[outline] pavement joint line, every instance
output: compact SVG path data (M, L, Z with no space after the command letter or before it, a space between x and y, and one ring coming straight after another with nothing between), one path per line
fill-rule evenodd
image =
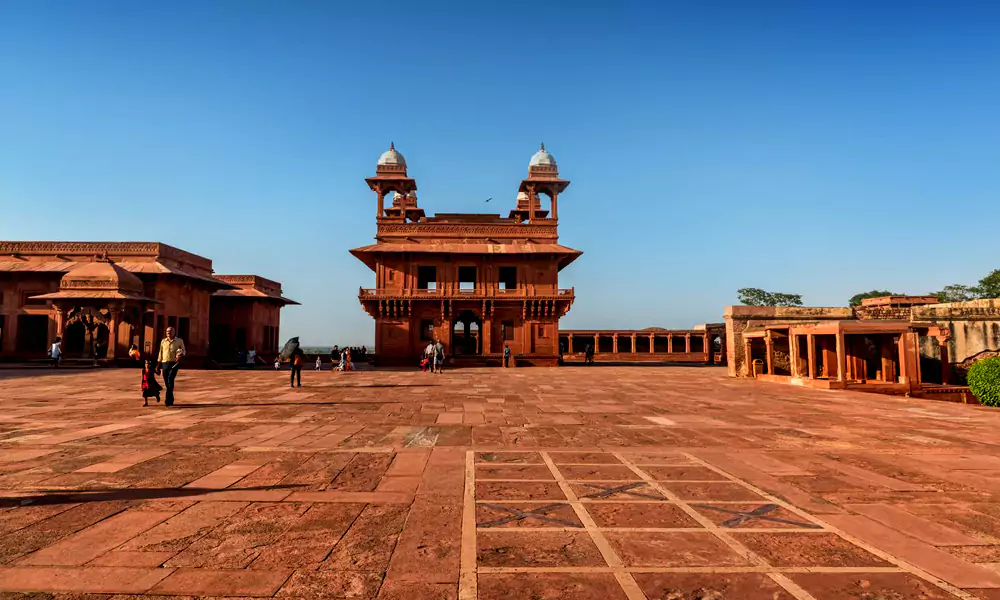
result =
M695 527L659 528L599 526L595 529L604 532L642 532L663 533L706 532L708 528ZM499 527L495 526L487 527L477 526L477 530L487 530L492 533L497 532L571 532L581 531L581 527L551 527L545 526L533 527ZM828 533L828 531L812 528L740 528L732 530L741 533ZM575 503L565 503L572 507Z
M615 456L641 477L651 486L676 504L687 514L701 524L731 549L751 562L758 566L767 567L771 566L767 561L724 531L713 522L682 500L670 490L653 480L649 474L626 459L616 451ZM776 583L798 600L817 600L815 597L795 585L786 585L786 583L791 584L790 580L781 581L772 577ZM730 477L727 473L723 475Z
M767 574L809 574L813 573L830 574L872 574L909 573L904 569L897 567L771 567L757 566L737 567L650 567L646 566L626 567L597 567L571 566L569 567L479 567L479 574L534 573L613 573L617 572L634 573L675 573L720 574L756 573Z
M461 544L459 589L458 600L478 600L478 567L476 527L475 476L475 468L474 463L475 451L470 449L466 451L464 470L465 483L464 487Z
M541 456L579 518L585 530L591 538L608 566L613 569L624 569L624 563L612 547L576 495L547 452L540 452ZM628 600L647 600L645 595L631 574L623 571L612 571Z
M946 581L933 575L906 561L881 550L827 523L803 510L788 503L747 482L740 480L727 472L694 455L686 453L692 459L722 475L730 478L744 487L781 506L795 513L820 525L826 530L884 560L896 565L906 571L954 595L963 600L979 600L977 597Z

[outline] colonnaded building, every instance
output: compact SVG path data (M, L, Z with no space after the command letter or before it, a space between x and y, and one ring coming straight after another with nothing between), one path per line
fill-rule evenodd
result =
M276 351L279 343L279 315L281 307L298 303L283 297L280 283L255 275L215 275L209 259L157 242L46 242L0 241L0 361L44 358L52 341L58 336L63 338L64 357L93 359L96 347L99 359L111 362L125 357L130 344L136 344L146 355L152 355L167 326L174 327L186 344L192 365L200 360L233 361L238 351L254 349L263 354Z

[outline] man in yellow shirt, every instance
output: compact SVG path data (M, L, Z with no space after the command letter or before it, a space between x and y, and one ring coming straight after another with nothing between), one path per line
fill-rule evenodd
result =
M166 392L164 406L172 406L174 402L173 392L175 380L181 359L186 351L183 340L176 337L174 327L167 327L166 336L161 342L157 362L157 374L162 371Z

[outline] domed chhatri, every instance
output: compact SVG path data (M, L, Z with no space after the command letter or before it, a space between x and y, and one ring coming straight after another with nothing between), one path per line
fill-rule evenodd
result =
M390 143L390 149L383 153L379 158L377 164L379 166L395 166L406 167L406 162L402 154L395 150L394 143Z
M143 294L143 283L136 275L109 261L99 261L82 265L72 269L63 276L60 283L60 289L90 290L109 289L129 293Z
M542 143L539 150L533 155L529 163L529 168L538 166L557 167L556 161L552 155L546 151L544 143Z

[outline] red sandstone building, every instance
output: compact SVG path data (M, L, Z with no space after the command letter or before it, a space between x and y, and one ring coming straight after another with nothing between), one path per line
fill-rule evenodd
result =
M167 326L173 326L185 342L191 358L230 360L224 353L232 349L255 349L262 353L277 351L279 308L292 302L282 297L279 283L252 276L215 276L209 259L157 242L24 242L0 241L0 360L42 359L56 336L62 337L65 358L93 358L96 343L101 357L111 361L124 357L131 343L151 355Z
M359 299L366 312L375 319L375 356L380 364L414 364L430 340L441 339L449 356L472 363L495 362L508 345L518 364L556 364L559 357L559 319L569 311L574 299L573 289L559 289L558 273L583 253L558 244L558 197L571 182L559 178L556 161L543 147L530 159L528 176L519 186L515 208L505 218L498 214L438 214L429 218L418 205L415 180L409 177L405 158L392 147L377 160L376 175L365 180L377 196L376 243L350 252L375 272L375 288L359 290ZM540 194L549 198L549 210L541 206ZM387 207L384 199L391 194L392 203Z

